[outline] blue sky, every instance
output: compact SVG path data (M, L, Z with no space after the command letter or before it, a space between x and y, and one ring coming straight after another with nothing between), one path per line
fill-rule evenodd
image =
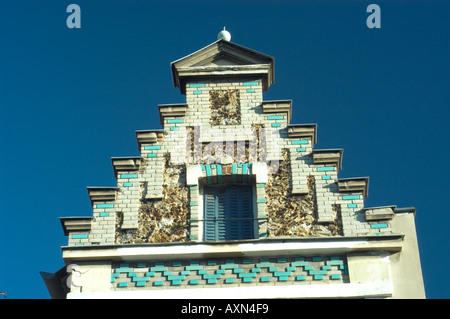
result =
M339 178L369 176L370 182L366 207L393 205L400 207L417 207L416 224L427 298L450 298L448 225L450 221L448 203L450 174L448 149L450 110L450 29L448 25L449 1L211 1L65 0L51 1L0 0L0 290L8 292L8 298L50 298L38 271L55 271L63 266L60 247L68 244L58 218L65 216L92 216L92 210L85 186L116 186L110 158L118 156L139 156L134 130L160 128L157 105L167 103L184 103L186 98L172 84L170 63L215 41L224 24L232 35L233 42L275 57L275 82L264 95L264 100L293 99L292 124L318 123L318 148L344 148L343 167ZM381 7L381 29L368 29L366 8L372 2ZM68 29L66 8L73 2L81 7L81 29Z

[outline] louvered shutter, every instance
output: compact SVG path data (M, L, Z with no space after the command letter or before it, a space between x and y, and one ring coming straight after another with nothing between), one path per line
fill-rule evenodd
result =
M240 218L246 218L241 220L239 230L240 228L240 239L250 239L254 238L254 226L255 220L253 220L254 216L253 215L253 209L252 190L251 186L244 186L239 193L240 197L239 199L240 207Z
M204 187L204 218L205 219L204 226L204 241L212 241L216 240L216 225L215 221L216 217L216 196L214 188Z
M252 193L252 187L249 185L233 185L221 187L204 187L204 237L205 241L235 240L242 239L249 239L254 238L254 229Z

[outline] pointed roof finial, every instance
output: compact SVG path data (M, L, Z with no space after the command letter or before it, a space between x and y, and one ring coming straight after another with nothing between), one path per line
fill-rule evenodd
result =
M219 33L217 37L219 41L220 40L222 39L228 42L231 40L231 35L227 30L226 32L225 25L223 29L220 33Z

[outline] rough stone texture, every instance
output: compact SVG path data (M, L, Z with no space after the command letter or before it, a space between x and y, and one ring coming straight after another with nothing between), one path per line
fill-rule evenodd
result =
M162 200L149 200L141 199L141 204L139 208L139 224L137 230L123 231L120 227L121 221L119 216L116 234L116 243L124 244L129 243L147 243L170 242L182 242L186 241L188 230L188 217L189 213L188 188L185 187L186 171L185 165L173 165L170 161L170 153L164 154L164 173L163 196Z
M210 125L236 125L241 123L241 115L239 99L239 90L232 90L214 90L210 91L210 102L211 110Z
M309 176L308 181L308 194L304 195L292 195L290 186L291 180L291 170L288 150L283 150L283 159L274 173L270 174L266 189L268 225L268 237L277 237L284 236L295 237L318 236L331 236L342 235L342 229L339 204L334 206L334 223L322 224L317 224L316 208L315 180L313 176Z

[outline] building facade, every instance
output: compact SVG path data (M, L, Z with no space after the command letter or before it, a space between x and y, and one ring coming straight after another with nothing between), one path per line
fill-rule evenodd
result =
M364 207L364 198L368 196L368 177L339 178L343 149L316 149L317 124L291 124L292 100L263 101L263 94L274 81L274 58L221 38L217 41L171 64L173 83L186 97L186 104L158 104L161 128L135 132L141 156L135 157L112 157L112 167L118 183L113 187L87 187L94 213L89 217L62 217L61 223L69 244L61 249L66 266L55 273L41 273L53 298L421 298L425 297L414 219L415 208L379 207Z

